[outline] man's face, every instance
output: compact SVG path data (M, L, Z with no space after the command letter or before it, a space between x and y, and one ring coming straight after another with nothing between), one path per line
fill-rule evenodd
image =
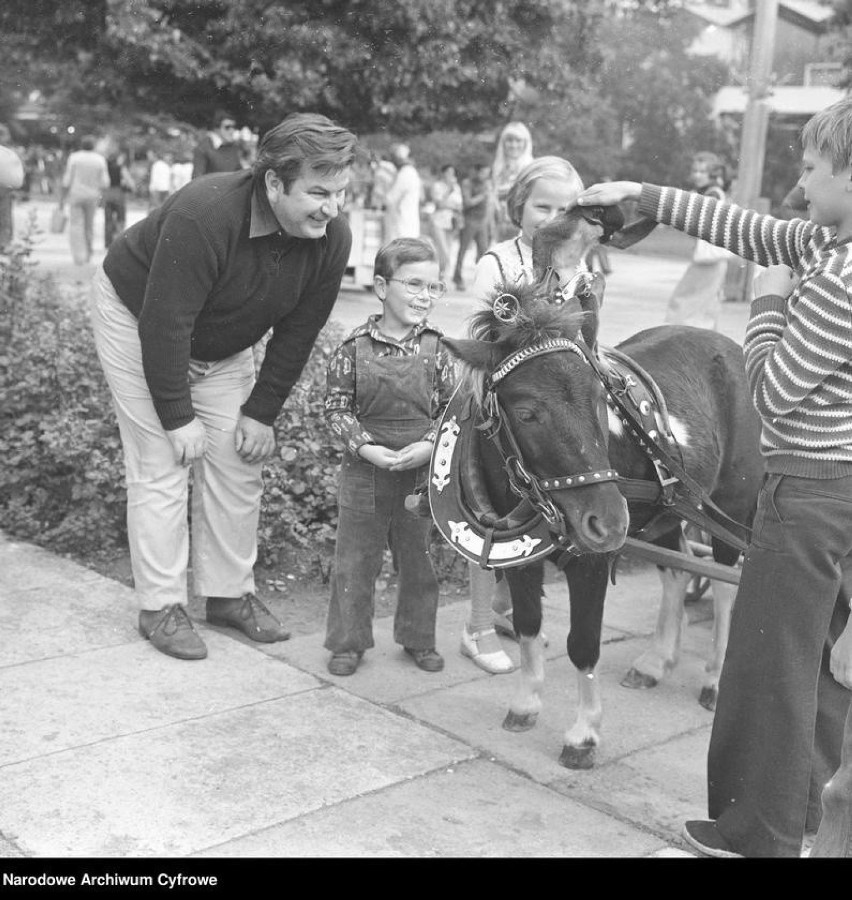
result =
M233 143L236 138L236 122L231 119L226 119L221 122L217 130L220 137L226 143Z
M265 179L267 194L272 210L282 228L291 236L302 238L319 239L325 235L328 223L341 212L345 199L345 193L351 179L351 166L335 174L323 175L303 164L302 171L285 193L281 180L273 171L267 170Z

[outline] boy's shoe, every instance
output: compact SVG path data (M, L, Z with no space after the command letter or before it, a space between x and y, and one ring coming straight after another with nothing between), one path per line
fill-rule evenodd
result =
M404 647L405 652L413 658L416 665L421 669L428 672L440 672L444 667L444 658L433 648L417 650L412 648Z
M149 611L145 610L140 611L138 625L140 633L151 642L156 649L165 654L180 659L202 659L207 657L207 647L196 631L184 607L180 604L172 604L160 610Z
M720 833L716 826L716 822L712 820L690 820L683 825L682 833L687 842L698 851L708 856L720 858L743 858L742 854L735 852L724 837Z
M363 653L359 651L348 650L334 653L327 664L328 671L332 674L338 676L345 676L352 675L357 669L362 657Z
M284 629L282 624L254 594L248 593L238 598L207 597L206 616L208 623L219 626L234 627L256 642L270 643L288 640L291 634Z

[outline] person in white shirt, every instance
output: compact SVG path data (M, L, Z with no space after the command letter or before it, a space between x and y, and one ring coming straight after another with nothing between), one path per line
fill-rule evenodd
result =
M69 237L72 254L75 264L81 265L89 262L93 251L94 217L103 192L111 185L106 159L103 155L95 151L95 137L86 135L81 140L81 149L70 154L62 182L63 191L60 200L61 207L67 198L69 209Z
M410 158L410 151L407 145L397 144L391 150L392 159L398 169L396 177L386 196L385 225L384 242L401 237L420 237L420 206L422 186L420 175Z
M172 155L167 153L162 156L154 156L149 175L149 208L153 210L160 206L172 191Z

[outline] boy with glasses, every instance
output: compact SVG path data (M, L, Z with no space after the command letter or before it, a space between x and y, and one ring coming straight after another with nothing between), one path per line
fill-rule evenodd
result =
M413 493L420 472L429 462L438 422L454 387L454 366L441 341L441 332L426 321L435 301L443 296L447 287L439 280L437 255L431 243L418 238L400 238L387 243L376 255L373 287L384 309L350 334L336 350L329 363L325 411L332 428L346 443L339 485L339 521L325 647L333 653L327 667L334 676L353 675L365 651L373 646L372 621L375 581L382 568L385 547L389 538L399 566L399 584L393 637L425 672L438 672L445 662L434 646L438 584L427 549L432 521L405 510L405 497Z
M196 178L206 174L238 171L243 168L240 145L237 139L237 124L234 118L221 112L216 115L213 128L198 144L194 152L192 178Z

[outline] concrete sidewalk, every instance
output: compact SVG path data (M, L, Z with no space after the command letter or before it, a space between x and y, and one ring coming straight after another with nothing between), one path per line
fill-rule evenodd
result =
M568 617L567 592L559 582L548 586L545 707L534 730L517 735L500 728L515 676L488 676L457 652L466 603L446 606L439 611L439 647L448 662L442 674L421 673L392 641L389 618L376 621L376 645L352 678L329 676L321 633L266 646L206 625L195 608L191 609L211 653L205 661L178 661L156 652L135 630L137 616L131 589L36 547L2 538L0 558L0 857L418 857L620 857L689 856L678 836L683 819L705 815L705 759L712 717L696 700L710 639L708 603L691 608L682 661L670 679L653 691L633 692L617 683L653 633L659 582L654 569L637 569L622 575L608 597L600 671L604 700L604 740L595 770L570 771L557 764L564 733L576 704L575 677L565 651ZM506 640L507 651L518 661L517 645Z

